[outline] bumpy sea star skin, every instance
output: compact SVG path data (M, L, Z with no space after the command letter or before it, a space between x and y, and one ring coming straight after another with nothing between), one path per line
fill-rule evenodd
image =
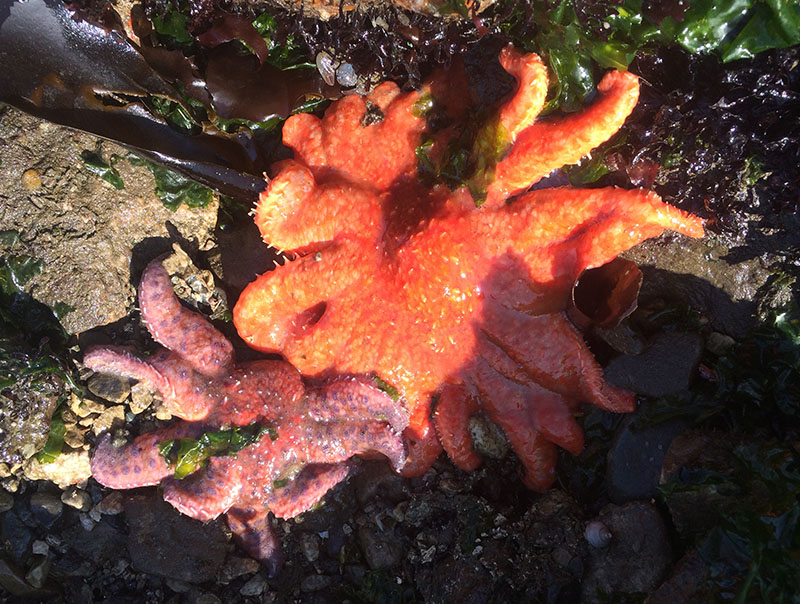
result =
M206 521L226 512L233 533L249 554L275 568L280 553L267 515L269 510L282 519L292 517L308 509L350 472L352 455L379 453L389 458L395 468L402 468L406 454L400 433L408 423L407 412L365 379L340 378L307 387L297 370L284 361L262 360L236 365L230 343L200 315L182 307L174 295L167 272L156 260L143 273L139 296L143 319L154 338L165 347L144 361L121 349L96 348L85 353L84 364L95 371L115 373L144 381L163 396L165 404L173 414L186 420L141 436L117 449L107 434L100 440L92 459L92 474L99 483L112 488L126 489L163 483L165 499L184 514ZM158 443L179 438L196 438L211 430L248 425L256 421L277 430L277 439L264 437L231 456L211 458L206 468L180 480L171 477L174 472L159 452ZM288 481L284 487L275 487L276 481Z
M469 416L481 410L502 427L523 464L525 485L544 490L553 482L556 444L577 455L583 447L583 436L573 417L582 401L614 412L633 411L634 396L605 384L600 367L564 313L574 281L585 268L603 265L624 250L668 228L697 238L704 233L701 221L661 202L657 195L645 190L551 188L525 193L507 203L505 199L567 162L575 162L619 129L637 101L638 81L632 74L611 72L600 82L598 102L585 111L562 120L536 121L547 90L546 72L537 56L520 54L509 46L500 55L501 64L518 80L518 89L479 132L473 151L476 170L469 188L486 192L486 203L477 209L466 186L453 192L441 185L428 188L418 180L415 151L428 127L417 108L429 93L454 115L464 115L466 94L457 77L437 73L422 92L403 94L391 83L382 84L367 99L351 96L332 104L321 120L308 114L289 117L283 129L284 142L295 151L294 159L277 163L273 180L260 198L255 217L265 241L281 249L298 252L299 258L263 275L245 289L233 312L238 332L255 349L280 352L305 375L323 377L339 373L376 374L396 388L411 410L411 422L404 434L410 446L405 475L424 473L444 447L457 466L470 470L480 463L468 433ZM440 155L457 128L453 125L434 135L432 158ZM439 397L435 417L431 417L432 399Z

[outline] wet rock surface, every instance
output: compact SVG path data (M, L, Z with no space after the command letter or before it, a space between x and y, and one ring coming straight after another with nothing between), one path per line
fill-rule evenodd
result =
M675 394L687 390L703 349L702 338L696 333L665 332L655 336L640 354L624 355L615 359L606 367L605 374L607 380L614 385L646 396L657 397Z
M125 515L129 529L127 547L133 567L139 571L189 583L202 583L215 578L225 558L227 540L219 522L202 524L180 514L154 494L150 496L134 496L125 503Z
M587 569L583 579L581 601L586 602L603 602L601 594L626 593L649 593L659 586L674 558L668 537L667 526L657 509L649 503L633 502L621 506L611 505L603 509L597 519L606 526L612 537L606 548L591 548Z
M134 165L124 159L129 154L126 149L82 133L33 118L8 107L0 109L3 143L0 147L0 180L4 184L0 193L0 230L20 233L13 253L28 255L43 263L43 270L26 286L33 297L51 307L60 302L76 309L64 315L61 322L69 333L77 333L118 320L127 315L133 304L135 292L131 279L154 255L168 250L172 233L182 237L197 249L207 245L216 221L217 204L213 203L202 209L189 209L182 205L176 212L170 212L156 196L153 176L146 167ZM85 168L81 153L88 150L96 152L109 163L114 157L122 158L114 164L126 186L118 190Z
M616 503L652 498L658 495L658 488L662 478L662 467L670 445L675 437L688 427L684 421L674 420L648 426L642 419L647 406L646 402L637 412L624 420L613 441L608 454L607 477L609 498Z

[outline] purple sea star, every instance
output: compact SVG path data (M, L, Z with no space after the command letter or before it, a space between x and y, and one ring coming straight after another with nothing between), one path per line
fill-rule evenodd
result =
M143 360L120 348L98 347L84 355L84 364L95 371L112 373L143 381L163 396L165 406L176 416L185 420L139 437L122 447L115 447L109 434L102 437L92 458L92 474L97 481L110 488L126 489L163 483L165 500L187 515L205 522L224 513L237 542L251 555L276 570L281 553L268 516L269 511L279 518L291 518L318 502L331 487L349 476L353 455L383 453L397 470L405 464L406 452L400 434L408 422L407 412L367 379L351 377L307 385L294 367L284 361L264 360L235 364L232 344L201 315L182 307L173 292L168 274L156 260L145 269L140 285L139 300L143 319L154 339L166 348ZM158 443L181 438L196 439L210 431L255 424L269 426L275 439L266 435L233 455L211 457L206 467L180 480L159 451Z

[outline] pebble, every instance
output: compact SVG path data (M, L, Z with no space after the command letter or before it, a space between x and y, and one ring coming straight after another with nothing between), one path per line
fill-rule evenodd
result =
M141 381L131 387L129 407L131 412L134 414L138 414L149 408L155 398L152 393Z
M122 512L124 508L125 496L122 492L114 491L105 496L93 509L98 513L102 515L116 515Z
M22 183L24 188L29 191L34 191L40 189L42 186L42 180L39 171L31 168L22 173Z
M246 582L239 591L240 595L247 597L259 596L265 589L267 585L267 579L260 573L259 573Z
M303 534L301 542L302 550L304 555L309 562L313 562L318 559L320 551L320 538L315 534Z
M43 586L48 576L51 564L49 558L45 557L35 562L26 574L25 578L28 583L35 588L39 589Z
M27 462L24 468L24 476L30 480L48 480L55 483L60 488L65 489L69 486L87 479L91 476L90 458L87 450L79 451L64 451L52 462L43 464L33 458Z
M125 408L123 405L115 405L104 410L97 419L93 422L92 429L96 436L104 432L109 431L113 428L124 426Z
M359 528L358 535L359 543L365 560L369 567L373 570L389 569L399 564L403 556L403 549L399 540L395 538L393 534L381 531L377 526L368 526Z
M130 394L131 390L130 381L126 378L122 378L113 374L99 373L95 373L89 380L87 384L88 390L100 398L118 404L124 402Z
M0 491L0 513L10 510L14 504L14 500L13 496L9 493L5 491Z
M732 337L719 332L711 332L706 339L706 349L719 356L726 354L736 343Z
M96 527L96 523L88 514L84 513L79 513L79 520L81 525L85 531L90 532Z
M353 66L349 63L343 63L336 69L336 80L339 85L345 88L350 88L356 85L358 81L358 77Z
M49 545L45 541L39 540L34 540L31 546L31 550L34 555L40 555L47 556L49 552Z
M302 580L300 587L301 592L308 593L319 591L324 589L331 585L331 577L324 575L316 574L314 575L309 575Z
M10 476L2 479L2 485L3 489L9 493L16 493L19 489L20 484L20 480L14 476Z
M469 431L476 451L483 456L494 459L502 459L507 455L510 448L509 442L502 430L498 426L483 415L474 415L469 420Z
M260 563L252 558L246 558L235 556L229 556L220 571L218 581L223 584L227 584L238 577L255 573L260 570Z
M83 512L87 511L91 508L92 504L91 496L85 491L72 487L70 487L62 493L61 500L64 504Z
M79 397L73 393L70 399L69 408L77 417L83 418L93 414L100 414L106 409L105 405L97 401L92 400Z
M30 501L31 510L33 514L41 524L47 527L51 526L61 515L63 508L63 504L59 496L51 493L41 492L37 492L32 494Z
M86 428L80 428L75 424L69 424L65 426L64 443L74 449L78 449L82 447L85 442L84 436L87 430Z
M170 411L162 404L156 408L155 415L156 419L160 420L165 421L172 419L172 415Z

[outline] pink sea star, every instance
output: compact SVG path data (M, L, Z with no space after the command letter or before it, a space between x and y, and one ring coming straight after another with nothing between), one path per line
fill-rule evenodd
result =
M246 551L275 569L280 553L267 513L286 519L305 511L350 472L352 455L376 453L386 455L397 470L405 463L406 453L399 434L408 423L407 413L368 380L344 377L308 386L294 368L284 361L262 360L234 365L233 347L224 336L199 314L182 307L174 295L168 275L158 261L145 268L138 294L143 318L153 337L166 348L143 360L122 349L105 347L91 349L84 355L84 364L92 370L119 374L143 381L162 394L167 409L185 420L140 437L117 449L108 434L101 439L92 458L93 477L108 488L125 489L164 483L164 498L184 514L205 521L225 513L232 532ZM181 480L172 477L174 470L159 453L158 444L172 439L197 438L209 430L245 426L254 422L269 425L278 438L264 437L233 455L212 457L206 467Z

